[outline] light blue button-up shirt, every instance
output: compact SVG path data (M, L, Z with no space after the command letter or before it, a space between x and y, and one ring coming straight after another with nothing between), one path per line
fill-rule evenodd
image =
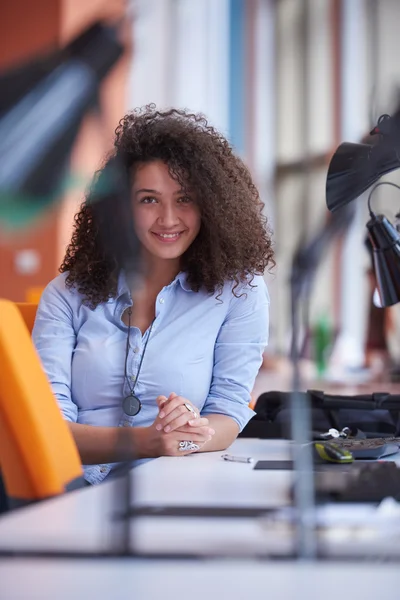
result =
M180 273L171 284L163 288L157 297L155 311L156 317L152 326L139 376L136 381L135 394L141 399L142 409L134 418L123 413L122 401L131 392L124 375L127 334L128 329L121 319L123 313L133 302L123 274L119 279L117 296L93 310L83 304L81 295L74 289L68 289L65 284L66 274L59 275L45 288L38 308L33 334L33 340L64 417L68 421L97 426L150 426L158 415L156 399L160 394L168 397L171 391L185 397L197 406L202 415L221 414L232 417L242 429L254 413L248 406L253 385L262 360L263 351L268 341L269 297L263 277L255 277L251 287L245 284L233 295L231 282L226 283L219 298L204 291L193 292L187 284L185 273ZM127 372L133 386L149 331L142 335L138 328L131 327ZM85 477L90 483L100 483L116 465L84 465Z

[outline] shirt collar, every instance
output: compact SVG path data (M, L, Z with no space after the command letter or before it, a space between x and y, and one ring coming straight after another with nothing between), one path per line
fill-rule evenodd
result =
M130 293L125 273L123 270L121 270L118 277L117 290L117 299L119 299L122 295L127 294L129 295Z
M183 271L181 271L177 276L174 281L179 282L183 290L187 292L191 292L193 291L187 281L187 273Z
M117 290L117 299L126 294L130 295L130 292L125 272L122 269L118 277ZM178 282L184 291L189 292L193 291L187 281L187 272L181 271L176 277L172 283L175 286Z

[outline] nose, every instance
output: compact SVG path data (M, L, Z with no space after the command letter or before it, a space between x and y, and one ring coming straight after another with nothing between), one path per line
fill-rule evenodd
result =
M157 220L159 224L165 228L171 228L177 225L180 221L178 213L177 208L173 203L163 203L160 207L158 216Z

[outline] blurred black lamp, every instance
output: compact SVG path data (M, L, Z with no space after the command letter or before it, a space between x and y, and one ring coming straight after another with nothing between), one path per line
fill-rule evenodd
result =
M377 215L372 211L370 203L371 197L376 188L382 185L391 185L400 189L397 185L390 182L381 182L374 186L369 195L368 200L368 206L370 214L370 219L367 225L368 237L372 247L372 257L374 270L376 275L378 292L381 306L386 307L393 305L400 302L400 235L395 226L383 215Z
M6 229L19 227L28 223L61 197L67 182L69 157L83 118L87 111L97 104L100 83L122 54L123 48L118 38L117 28L96 23L62 49L1 74L0 81L2 92L0 99L0 225Z
M385 115L381 116L376 127L371 131L368 143L353 143L343 142L337 149L330 162L326 185L326 199L328 210L334 212L354 200L364 192L382 176L400 167L400 111L392 117Z
M339 146L331 160L328 171L326 187L326 200L328 209L333 212L345 206L363 193L382 176L400 167L400 112L391 117L384 115L379 119L378 124L370 133L373 143L364 143L360 144L344 143ZM368 197L368 206L371 218L367 224L368 236L372 247L373 263L377 281L377 287L381 307L387 307L400 302L400 234L394 225L383 215L377 215L372 211L370 203L372 194L377 187L385 184L400 187L390 182L381 182L374 186Z
M0 84L2 91L0 98L0 233L25 227L44 213L62 197L66 188L76 185L74 178L69 172L69 158L83 118L90 109L97 108L100 83L125 51L119 39L118 27L96 22L64 48L0 74ZM122 156L115 156L107 161L99 177L95 179L91 189L90 200L97 221L105 252L130 276L134 276L138 269L138 251L139 243L135 234L130 199L129 170ZM114 215L114 221L110 223L109 214Z

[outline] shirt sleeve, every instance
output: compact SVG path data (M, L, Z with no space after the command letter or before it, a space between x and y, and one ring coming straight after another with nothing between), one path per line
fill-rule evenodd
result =
M260 276L253 279L252 287L248 285L239 292L240 297L233 296L228 312L219 332L215 345L213 374L209 394L202 411L202 415L213 414L221 414L229 416L237 422L240 432L255 413L249 407L249 403L256 376L262 363L263 353L268 342L269 320L269 297L264 279Z
M51 282L43 292L38 308L32 334L32 338L43 367L59 405L65 419L72 422L77 422L78 409L72 400L71 391L71 368L72 358L76 343L76 336L73 325L73 310L67 298L72 294L65 286L64 277L60 276Z

